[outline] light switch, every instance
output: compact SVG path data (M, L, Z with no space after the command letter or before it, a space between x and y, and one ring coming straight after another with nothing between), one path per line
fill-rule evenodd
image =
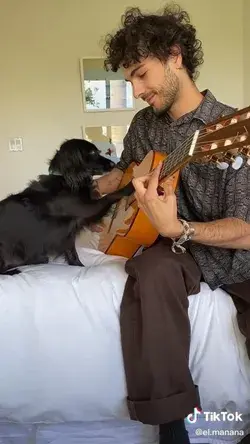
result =
M23 151L23 142L21 137L17 137L15 138L11 138L9 141L9 151Z

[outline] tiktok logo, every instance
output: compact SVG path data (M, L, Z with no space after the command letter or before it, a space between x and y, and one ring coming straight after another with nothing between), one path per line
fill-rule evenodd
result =
M237 412L233 413L229 412L218 412L220 413L203 411L202 410L198 408L194 408L194 412L186 417L187 421L192 424L192 423L196 423L197 419L198 419L198 415L203 414L204 418L205 416L205 421L213 422L220 421L243 421L242 417L242 413Z
M197 421L198 415L202 413L202 410L197 408L194 408L194 411L192 415L192 413L187 416L186 418L189 423L195 423Z

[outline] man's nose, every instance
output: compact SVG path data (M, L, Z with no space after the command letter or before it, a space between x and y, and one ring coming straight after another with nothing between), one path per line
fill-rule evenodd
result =
M142 97L144 92L144 88L142 84L138 82L139 83L135 83L132 85L133 89L133 94L136 99L138 99Z

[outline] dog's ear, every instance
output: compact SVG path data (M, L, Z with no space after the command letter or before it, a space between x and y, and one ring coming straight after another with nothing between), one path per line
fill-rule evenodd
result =
M51 174L57 170L57 163L58 163L57 161L59 150L56 150L54 156L52 157L54 158L48 159L47 163L49 172Z

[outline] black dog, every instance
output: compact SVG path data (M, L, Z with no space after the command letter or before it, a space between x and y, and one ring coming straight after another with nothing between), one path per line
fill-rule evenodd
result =
M134 190L132 183L120 190L102 197L97 196L93 184L93 175L100 175L111 170L114 166L113 162L102 156L95 145L83 139L72 139L63 143L49 163L49 175L40 175L37 180L32 181L25 190L17 194L13 194L0 202L0 274L7 274L12 275L20 272L16 267L24 265L47 263L51 256L57 257L63 255L69 265L83 265L80 261L75 248L75 240L77 235L83 228L99 222L109 211L112 205L123 197L131 194Z

